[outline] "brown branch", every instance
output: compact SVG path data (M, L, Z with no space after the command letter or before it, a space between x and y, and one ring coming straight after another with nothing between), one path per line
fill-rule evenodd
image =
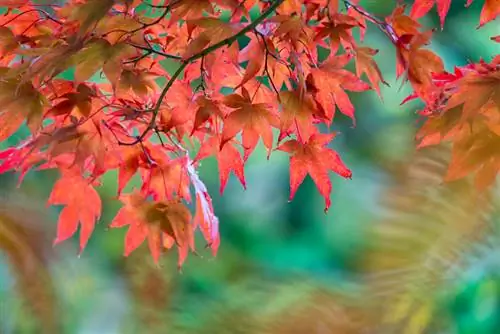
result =
M162 56L166 58L178 60L182 60L182 57L175 55L170 54L160 51L156 50L151 47L146 47L132 43L129 42L128 44L138 49L142 50Z
M6 26L11 23L18 18L23 15L32 12L38 12L46 16L45 17L45 18L58 24L60 25L64 24L62 22L52 17L50 14L43 10L41 9L36 8L28 10L27 10L20 13L15 16L9 20L3 23L1 26Z
M280 98L280 94L271 76L269 69L268 60L270 55L278 59L269 49L264 35L256 31L255 31L257 38L259 35L262 39L263 44L264 42L265 51L264 72L268 77L270 83L273 89L277 95L277 99L281 102Z
M378 18L365 10L358 5L354 4L347 0L344 0L344 4L347 10L351 8L366 18L371 22L377 25L379 29L389 37L394 44L398 43L399 38L391 25Z

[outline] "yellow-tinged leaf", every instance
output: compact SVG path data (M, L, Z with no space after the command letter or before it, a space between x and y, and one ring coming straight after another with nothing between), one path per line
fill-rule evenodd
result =
M63 10L67 11L69 15L69 19L73 21L78 21L80 24L80 34L84 34L90 29L98 22L105 17L108 12L112 7L115 3L115 0L88 0L84 2L75 6L67 6L63 7Z
M92 43L91 43L85 47L72 58L75 64L75 82L83 82L90 78L93 74L103 67L104 63L108 58L110 54L112 47L110 43L103 39L100 39Z
M16 49L19 45L14 35L10 29L6 27L2 26L0 26L0 56L2 56Z
M360 47L356 49L356 55L355 53L356 61L356 73L359 78L364 73L365 73L372 86L380 96L380 90L379 83L381 82L386 85L388 85L386 81L383 78L383 76L377 64L372 58L378 53L378 50L373 49L366 47Z
M41 94L35 89L31 83L20 83L19 80L13 79L0 81L0 118L4 125L0 131L0 142L11 136L21 125L26 118L29 127L32 132L36 132L41 124L43 109L45 100Z

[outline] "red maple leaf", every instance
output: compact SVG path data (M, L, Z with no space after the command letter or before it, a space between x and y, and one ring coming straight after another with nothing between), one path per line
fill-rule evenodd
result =
M55 205L64 205L58 220L57 236L54 243L58 243L63 241L75 234L79 225L81 226L80 231L80 253L84 249L94 229L95 223L99 219L101 212L101 200L98 193L89 182L78 174L68 170L55 184L48 200L48 204Z
M333 120L336 107L345 115L350 117L355 123L354 108L345 90L360 92L370 89L369 85L362 81L355 75L344 68L351 59L350 55L346 54L344 55L330 58L324 62L317 68L313 69L307 78L308 88L313 94L314 98L323 109L328 120Z
M194 161L198 161L214 154L217 160L220 178L220 192L222 195L228 180L230 172L233 171L244 187L246 187L246 183L244 173L244 163L240 154L240 153L235 146L235 140L227 141L223 146L219 136L212 136L203 142Z
M298 188L308 173L311 177L325 200L325 211L327 211L331 204L330 195L332 188L328 172L330 170L346 178L351 178L352 172L345 166L338 153L325 146L336 136L333 134L323 134L315 133L309 137L307 141L303 143L296 140L291 140L284 143L277 149L291 154L290 161L290 200L292 200Z
M185 205L178 201L155 202L147 201L139 192L126 195L122 195L121 200L124 204L113 220L110 226L115 228L129 225L125 240L124 255L127 256L138 247L147 239L150 252L155 262L158 262L163 248L171 248L175 243L179 251L179 258L178 263L180 268L188 253L189 249L194 250L194 238L190 211Z
M268 157L272 149L273 141L272 127L278 128L278 116L265 104L259 103L253 104L247 90L243 88L243 95L235 94L230 95L224 98L224 104L229 107L235 109L224 119L224 127L222 135L221 147L238 133L242 130L243 146L245 151L244 156L245 162L256 146L260 136L268 150Z

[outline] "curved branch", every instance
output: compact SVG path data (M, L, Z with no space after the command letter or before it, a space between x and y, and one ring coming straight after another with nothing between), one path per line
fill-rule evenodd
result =
M277 0L272 3L270 7L257 18L234 35L204 49L198 53L182 61L182 63L167 83L161 92L153 111L153 115L149 124L145 131L133 141L129 143L122 143L119 145L135 145L142 141L150 131L156 128L156 119L164 98L175 81L189 64L224 46L229 46L236 41L240 37L251 31L274 11L285 1L283 0Z

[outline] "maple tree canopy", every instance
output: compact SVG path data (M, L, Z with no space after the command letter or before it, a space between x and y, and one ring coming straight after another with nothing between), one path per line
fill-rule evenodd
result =
M368 12L358 1L320 0L78 0L54 1L0 0L0 5L5 9L0 19L0 142L10 138L25 122L31 134L19 144L0 152L0 173L18 170L21 179L31 169L56 169L61 173L48 200L51 205L63 205L59 218L56 244L70 237L80 228L80 246L83 250L101 213L101 200L95 188L104 173L118 169L118 192L123 206L111 223L112 227L128 226L125 242L125 256L146 241L156 262L164 249L177 247L180 267L190 251L194 251L194 231L200 229L214 255L219 247L218 219L206 188L195 170L199 161L212 155L218 160L221 194L232 171L245 187L244 165L261 139L269 154L278 149L290 155L290 200L308 173L325 199L325 210L329 208L331 187L329 170L347 179L353 175L337 152L328 147L336 133L321 133L318 129L331 126L337 110L355 121L355 110L347 93L374 90L380 95L380 84L387 84L375 60L378 51L364 44L366 29L379 29L395 47L382 52L397 54L396 75L411 84L414 93L405 100L420 99L426 106L419 113L425 120L417 136L419 148L448 141L454 149L446 179L453 180L473 175L478 189L492 185L500 167L500 56L455 68L453 73L445 72L441 58L428 48L433 31L424 29L418 21L436 5L442 29L452 0L415 0L409 8L395 2L392 13L384 18ZM476 0L485 3L477 23L480 27L495 19L500 11L498 0ZM142 187L130 193L123 193L128 182L136 174L141 175ZM186 205L195 202L195 212L191 212ZM345 69L352 61L356 72ZM500 41L500 36L491 36L492 43Z

